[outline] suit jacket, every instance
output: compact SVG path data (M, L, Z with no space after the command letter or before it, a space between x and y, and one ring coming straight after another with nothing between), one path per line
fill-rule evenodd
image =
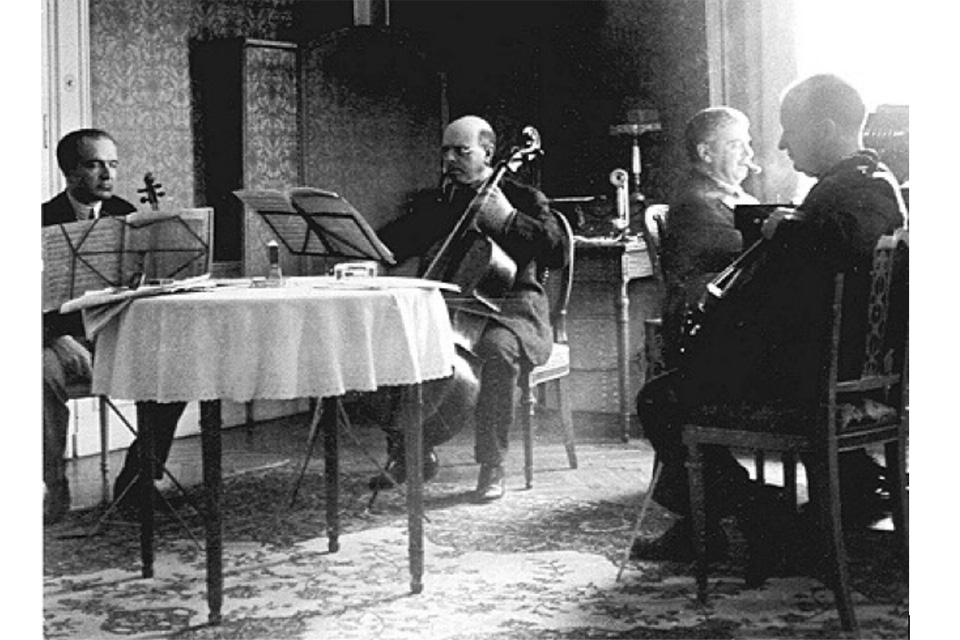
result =
M565 235L556 220L543 193L505 177L500 184L501 190L518 212L500 235L493 238L516 263L518 270L514 284L500 302L502 312L494 316L492 320L508 328L518 337L528 359L534 364L541 364L549 358L553 337L549 321L549 305L545 291L537 276L538 268L559 268L565 265L568 248ZM405 214L381 228L377 234L401 262L413 257L420 257L420 274L424 271L444 240L451 232L474 194L468 189L458 189L452 200L448 203L438 188L417 192L409 203Z
M862 364L872 255L878 238L903 225L906 211L894 176L874 155L866 150L842 161L822 176L800 205L803 220L781 222L745 286L719 304L705 320L695 346L683 359L680 371L683 381L680 393L685 405L755 403L809 404L817 398L829 309L832 299L834 274L845 273L839 370L842 377L858 375Z
M664 278L665 292L662 315L667 367L672 366L678 354L678 344L686 308L700 299L708 282L740 254L742 247L741 233L734 227L734 213L731 203L732 195L715 181L696 169L692 169L670 203L660 250L661 267ZM740 196L736 204L757 203L753 196Z
M84 336L84 329L80 313L76 312L64 315L56 311L50 311L43 314L43 338L45 343L50 339L63 335ZM64 191L42 205L42 226L76 222L76 213ZM111 216L126 215L136 211L136 207L127 201L115 195L109 199L102 202L100 216Z

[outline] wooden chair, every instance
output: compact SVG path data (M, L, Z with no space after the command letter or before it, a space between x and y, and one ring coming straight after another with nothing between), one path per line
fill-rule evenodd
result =
M669 206L665 204L654 204L648 206L644 212L644 237L650 259L651 265L661 300L664 293L664 280L660 262L660 248L666 222ZM645 318L644 325L644 377L645 381L663 372L665 368L663 354L662 317Z
M105 505L110 503L111 492L109 478L109 412L112 411L131 432L136 433L135 429L128 419L107 396L95 396L92 392L89 381L67 385L67 397L71 400L77 400L91 398L96 398L98 405L98 410L100 441L100 454L99 452L101 479L101 503ZM77 449L75 436L73 449L75 458Z
M824 373L822 401L807 415L815 415L816 425L804 435L763 431L771 416L760 409L737 419L742 428L734 430L712 426L705 420L684 426L683 439L689 450L688 464L694 532L698 597L704 603L707 597L707 581L705 495L701 451L703 445L721 445L736 449L764 450L780 453L788 498L796 506L796 464L798 455L802 453L809 472L811 506L816 508L833 575L829 577L844 631L858 633L851 596L846 554L842 532L839 473L839 453L873 444L883 443L886 463L894 484L894 525L903 545L904 558L908 557L906 454L908 430L906 329L903 338L887 336L887 328L894 320L889 313L891 306L891 284L894 279L894 264L902 259L905 270L907 235L905 229L882 238L875 249L871 281L865 363L859 379L838 380L838 362L843 276L837 276L832 310L833 316L828 345L829 366Z
M564 215L554 212L567 238L568 254L567 264L556 276L556 292L551 297L551 322L554 334L554 343L548 362L521 372L519 380L521 409L520 416L524 447L524 470L527 489L532 487L533 471L533 419L536 407L536 391L547 383L554 383L568 461L571 469L576 469L578 465L576 456L574 431L568 384L568 377L570 373L570 354L566 329L566 315L573 281L574 265L574 234L570 224ZM541 276L543 281L553 280L553 275L545 272Z

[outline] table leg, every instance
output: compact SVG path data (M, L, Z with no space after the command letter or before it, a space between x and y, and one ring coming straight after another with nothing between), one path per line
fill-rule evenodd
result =
M200 419L203 477L206 503L205 516L206 546L208 618L210 624L219 624L221 620L221 612L223 597L223 556L221 498L222 471L221 444L221 404L219 400L200 401Z
M629 295L627 271L627 257L624 253L621 258L620 293L617 303L618 318L617 323L618 346L619 386L619 396L621 439L624 443L629 441L630 408L629 387Z
M423 478L422 474L423 460L422 395L421 385L415 384L404 389L402 430L405 434L405 459L407 474L408 547L411 578L411 592L416 595L423 591L422 579L424 568L423 513Z
M338 433L340 402L340 397L333 396L323 398L320 427L324 440L324 471L326 491L326 516L328 536L328 550L332 553L336 553L339 549L340 524L339 519L339 450Z
M152 578L154 574L154 514L153 499L155 482L154 437L152 422L138 417L138 429L139 467L140 471L137 488L141 497L139 514L140 518L140 533L142 574L143 578Z

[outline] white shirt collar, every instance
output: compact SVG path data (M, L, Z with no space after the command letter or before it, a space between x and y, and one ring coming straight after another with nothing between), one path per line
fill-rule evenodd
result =
M66 192L68 199L76 214L77 220L87 220L99 218L102 207L102 201L97 200L90 204L84 204L77 201L69 190Z

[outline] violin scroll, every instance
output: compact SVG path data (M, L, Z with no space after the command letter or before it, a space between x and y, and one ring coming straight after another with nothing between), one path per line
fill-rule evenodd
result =
M156 181L154 175L148 171L144 176L144 187L136 191L145 195L139 199L141 203L149 203L153 211L159 211L159 198L165 196L165 192L162 189L162 185Z

